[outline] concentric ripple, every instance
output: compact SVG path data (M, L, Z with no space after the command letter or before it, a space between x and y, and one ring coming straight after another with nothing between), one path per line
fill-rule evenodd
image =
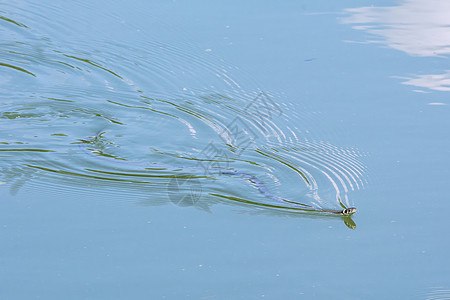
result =
M72 22L78 23L84 20L71 20L54 30L44 18L33 13L32 6L21 8L2 4L0 8L0 30L2 34L0 57L0 97L0 154L3 179L15 194L27 181L32 187L96 192L119 193L135 199L151 198L155 204L166 202L174 192L192 191L188 185L182 187L183 180L194 180L201 185L201 195L195 205L205 209L217 201L283 210L328 212L352 206L348 193L366 185L365 166L358 160L363 154L352 148L340 148L308 133L307 127L314 126L306 112L292 113L294 105L282 97L266 91L231 67L204 52L183 44L171 45L151 38L126 41L92 40L66 37ZM53 8L48 14L67 14L63 8Z

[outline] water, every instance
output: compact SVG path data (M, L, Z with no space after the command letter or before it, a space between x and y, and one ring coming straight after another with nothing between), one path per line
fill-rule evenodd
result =
M448 18L446 1L423 2L418 0L377 4L354 2L307 4L243 3L138 2L131 6L120 3L56 3L14 1L0 4L0 79L1 231L0 297L7 299L38 298L189 298L233 299L238 298L330 298L341 292L343 298L444 298L450 287L446 250L450 242L446 234L448 202L444 194L449 178L448 140ZM329 212L355 206L359 212L350 217Z

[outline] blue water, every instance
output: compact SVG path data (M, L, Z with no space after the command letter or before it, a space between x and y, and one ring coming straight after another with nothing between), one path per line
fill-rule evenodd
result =
M0 3L0 220L0 299L133 299L138 298L167 299L341 298L348 299L444 299L450 295L448 219L449 201L445 195L449 180L449 81L450 7L446 0L369 2L351 1L310 3L173 1L169 2L89 2L11 1ZM350 217L329 212L355 206L358 212Z

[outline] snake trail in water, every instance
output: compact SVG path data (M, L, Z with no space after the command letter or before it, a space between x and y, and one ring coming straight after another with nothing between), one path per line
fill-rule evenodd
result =
M291 144L296 145L298 140L305 145L306 138L312 141L307 129L316 122L301 118L293 120L294 109L299 105L276 100L288 114L265 119L262 125L260 119L253 119L254 111L247 111L243 108L253 101L262 89L245 74L240 75L237 69L196 50L181 45L169 45L159 41L159 37L135 36L140 41L131 48L126 41L99 41L66 39L65 35L52 34L54 40L48 39L48 35L55 27L40 28L40 18L27 18L27 26L14 26L9 32L18 43L5 46L7 61L25 61L11 74L10 87L24 78L30 81L19 88L8 90L0 120L9 144L27 145L30 150L22 149L19 155L11 149L11 157L19 163L42 171L41 176L52 176L53 181L69 178L67 188L75 184L74 178L90 178L83 172L87 169L83 158L70 155L74 141L91 134L106 125L122 127L124 137L135 136L129 140L140 141L143 135L134 135L139 128L166 128L168 118L185 126L184 138L191 137L192 144L226 132L227 126L233 119L238 118L246 123L245 128L254 130L259 136L255 146L264 156L267 149L269 156L262 158L279 161L290 160L316 173L306 179L311 181L310 190L319 191L318 184L313 180L316 174L324 176L319 189L335 193L338 200L341 194L346 207L350 206L345 194L361 181L361 169L353 154L323 145L317 147L318 151L289 152L284 150L276 153L271 152L272 146L283 150ZM253 169L249 170L240 165L235 168L220 169L220 173L230 177L240 177L252 185L269 201L301 210L340 214L351 213L355 210L326 209L321 207L338 207L340 200L333 203L314 198L318 203L302 204L284 199L296 199L298 193L295 178L291 176L290 169L280 169L280 180L285 186L277 196L262 178L262 173ZM90 138L86 138L79 146L96 159L103 157L112 165L117 164L120 160L97 155L95 150L89 150ZM134 149L128 164L139 163L145 145L139 143L138 149ZM178 169L190 174L199 174L200 168L181 166L165 165L166 170ZM151 144L173 153L176 149L162 140ZM167 134L175 134L177 129L169 128ZM29 68L33 75L22 71ZM186 144L183 150L192 149ZM231 140L225 134L221 138ZM166 34L160 34L163 41Z
M273 194L267 187L261 179L254 175L231 168L219 168L214 170L220 175L225 175L243 178L246 180L253 186L265 197L271 200L274 205L281 205L304 211L319 212L347 216L351 215L356 212L356 208L352 207L345 207L341 202L342 210L334 209L318 208L313 206L292 201L287 200ZM101 137L102 133L100 133L95 136L91 136L80 140L79 147L81 151L97 159L101 159L106 161L110 164L132 164L143 168L162 169L170 171L181 171L191 173L197 173L205 170L199 166L189 166L136 162L131 162L120 160L100 154L97 150L89 147L89 145L93 145L95 141Z

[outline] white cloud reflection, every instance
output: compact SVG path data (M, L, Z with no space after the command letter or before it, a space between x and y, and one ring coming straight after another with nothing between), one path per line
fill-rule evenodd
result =
M341 20L343 23L352 24L354 29L368 32L379 39L369 40L364 43L382 43L392 48L406 53L413 56L429 57L432 56L444 56L450 54L450 0L402 0L398 6L382 7L366 7L347 9L345 11L351 15ZM450 71L448 70L442 74L420 75L414 78L410 78L402 83L408 85L439 91L450 91ZM414 90L417 92L425 92L421 90Z
M446 73L434 75L421 75L415 78L413 78L401 83L408 85L412 85L418 87L427 88L432 90L441 91L450 91L450 69Z
M407 53L416 56L433 56L450 54L450 0L403 0L399 6L383 7L366 7L347 9L346 12L350 13L350 16L343 19L342 23L355 24L353 28L359 30L364 30L383 39L380 41L368 41L371 42L385 43L390 47Z

